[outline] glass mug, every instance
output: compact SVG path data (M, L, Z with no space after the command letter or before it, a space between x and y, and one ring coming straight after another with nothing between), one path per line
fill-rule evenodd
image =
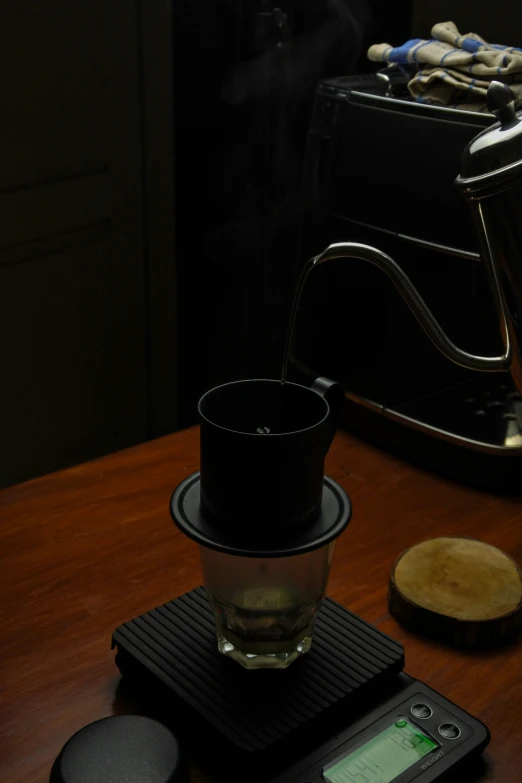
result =
M200 546L200 553L205 587L214 610L219 651L237 661L247 668L287 668L298 656L310 651L315 617L325 594L335 542L305 553L286 557L268 558L241 557L220 552Z

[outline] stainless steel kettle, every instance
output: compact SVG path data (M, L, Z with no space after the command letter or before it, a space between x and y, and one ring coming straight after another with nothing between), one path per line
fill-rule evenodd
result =
M407 276L392 258L373 247L357 243L344 242L331 245L312 261L314 265L336 258L358 258L372 263L388 275L431 340L448 359L469 369L494 372L509 370L518 389L522 393L522 116L516 115L513 94L507 85L493 81L487 92L487 107L500 121L473 139L464 150L462 158L461 175L457 177L456 185L470 204L480 242L482 260L487 271L490 286L497 310L505 351L502 356L488 357L472 355L458 348L444 332Z

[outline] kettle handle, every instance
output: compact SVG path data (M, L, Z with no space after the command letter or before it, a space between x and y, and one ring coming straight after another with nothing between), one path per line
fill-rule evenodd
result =
M326 443L326 452L329 449L339 425L341 417L343 404L345 399L345 393L342 385L325 377L318 377L312 384L310 388L322 396L329 405L330 411L327 424Z

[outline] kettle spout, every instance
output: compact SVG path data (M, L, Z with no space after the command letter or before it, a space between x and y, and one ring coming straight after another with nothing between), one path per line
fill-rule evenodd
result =
M504 355L495 357L484 357L470 354L458 348L448 337L442 329L404 271L391 257L375 248L367 245L349 242L333 243L314 259L314 266L333 259L344 258L356 258L373 264L386 274L397 289L427 335L436 347L451 361L468 369L492 372L509 371L511 364L511 348L506 335L506 351Z

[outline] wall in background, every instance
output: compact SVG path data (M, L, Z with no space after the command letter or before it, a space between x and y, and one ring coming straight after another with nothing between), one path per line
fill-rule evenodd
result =
M295 277L298 225L302 211L300 188L307 136L315 85L321 78L376 70L366 57L367 46L378 40L403 41L408 35L411 22L411 0L399 5L373 0L288 0L280 3L261 0L178 0L174 7L174 58L177 188L177 246L178 250L181 424L188 425L197 419L197 398L211 386L243 377L276 377L280 369ZM273 43L278 28L270 24L270 9L280 5L288 15L288 29L281 47ZM298 259L302 265L310 248L304 247Z
M175 427L175 371L172 132L172 87L169 4L160 0L133 3L126 0L47 0L4 0L0 7L0 55L3 77L0 185L0 485L13 483L135 443Z

